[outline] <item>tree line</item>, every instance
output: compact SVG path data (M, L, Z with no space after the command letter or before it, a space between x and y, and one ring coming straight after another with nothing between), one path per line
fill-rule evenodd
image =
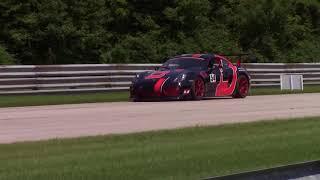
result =
M80 63L152 63L161 62L166 57L184 53L203 52L236 53L243 52L252 54L256 62L315 62L320 61L320 0L315 0L0 0L0 64L57 64Z

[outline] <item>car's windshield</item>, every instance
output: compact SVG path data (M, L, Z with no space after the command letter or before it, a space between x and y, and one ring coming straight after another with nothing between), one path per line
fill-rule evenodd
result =
M182 69L197 68L201 68L202 64L203 64L201 59L193 58L174 58L169 60L162 65L162 68L173 69Z

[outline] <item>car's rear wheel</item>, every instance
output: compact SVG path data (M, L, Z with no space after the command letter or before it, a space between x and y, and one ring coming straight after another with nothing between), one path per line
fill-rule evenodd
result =
M192 99L195 100L200 100L204 97L205 93L205 84L203 80L201 80L203 79L199 77L196 79L195 80L193 84L192 91Z
M245 98L249 93L249 80L245 75L241 75L238 77L237 84L234 94L233 92L233 97L236 98Z

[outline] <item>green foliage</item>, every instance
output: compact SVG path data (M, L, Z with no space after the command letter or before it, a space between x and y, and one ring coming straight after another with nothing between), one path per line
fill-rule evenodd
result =
M315 62L320 60L320 2L316 0L218 0L181 0L177 1L157 0L49 0L36 1L32 0L20 1L16 0L1 0L0 5L0 41L7 47L10 53L14 54L21 64L55 64L78 63L134 63L160 62L163 58L181 53L206 52L219 52L223 53L240 52L249 52L255 55L259 62Z
M14 62L14 58L7 52L5 48L0 45L0 65L6 65L13 64Z

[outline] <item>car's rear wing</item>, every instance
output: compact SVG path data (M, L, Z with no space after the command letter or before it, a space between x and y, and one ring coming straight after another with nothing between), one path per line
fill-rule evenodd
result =
M224 54L216 53L222 56L229 57L236 57L237 59L236 64L235 65L239 67L241 66L241 60L243 56L248 56L252 54L246 53L242 53L228 54Z

